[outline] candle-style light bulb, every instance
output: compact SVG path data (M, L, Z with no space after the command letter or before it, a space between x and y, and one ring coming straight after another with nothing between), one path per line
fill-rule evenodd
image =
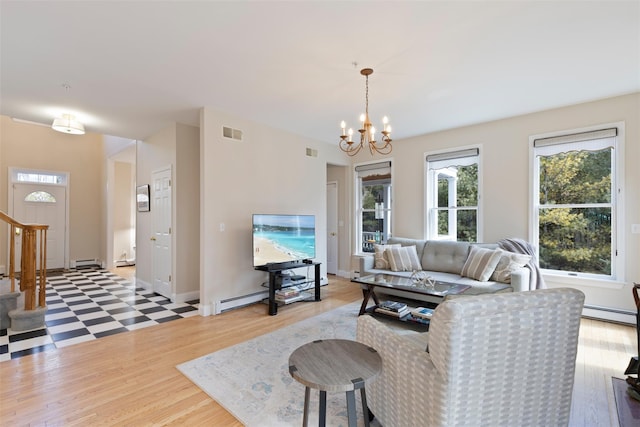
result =
M351 127L348 131L348 137L349 135L348 140L350 142L352 142L353 130Z
M375 140L375 127L371 126L370 131L371 140Z
M361 121L364 125L365 119L365 114L361 114L360 117L360 123Z
M345 121L341 121L340 127L341 127L342 132L342 136L346 135L345 134L345 129L346 125Z
M391 131L391 127L392 126L388 125L386 131L387 129L387 131L390 135Z
M388 131L388 125L389 121L387 116L384 116L382 120L383 124L383 131Z

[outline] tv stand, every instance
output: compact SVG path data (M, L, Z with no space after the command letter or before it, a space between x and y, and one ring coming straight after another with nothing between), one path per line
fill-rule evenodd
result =
M275 299L275 289L280 287L276 284L276 276L280 275L282 271L313 265L315 267L314 276L314 291L315 289L314 301L321 301L320 290L320 270L321 262L310 262L312 263L279 264L275 265L271 264L263 266L255 267L256 270L265 271L269 273L269 280L268 315L276 315L278 303Z

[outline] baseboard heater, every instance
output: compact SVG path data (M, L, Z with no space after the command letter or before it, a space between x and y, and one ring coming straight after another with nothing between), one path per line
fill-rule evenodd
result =
M79 268L77 267L96 266L100 266L100 262L96 259L86 259L82 260L75 260L74 265L71 267Z
M268 297L268 292L269 291L265 290L242 296L235 297L217 301L215 307L215 314L219 314L230 310L242 307L259 302Z
M592 305L584 305L582 316L592 318L603 320L620 323L635 325L636 323L636 313L628 310L624 310Z

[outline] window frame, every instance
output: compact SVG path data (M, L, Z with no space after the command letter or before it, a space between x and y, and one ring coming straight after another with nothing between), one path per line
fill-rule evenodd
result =
M456 158L467 157L476 157L478 166L477 175L477 199L475 208L476 212L476 242L483 242L483 213L482 202L483 198L482 159L482 144L471 145L427 152L424 153L424 195L425 199L424 206L424 238L428 240L453 240L445 236L438 235L437 229L438 225L437 213L441 210L437 205L438 183L435 173L430 171L430 157L436 157L436 161L446 160L448 155L453 165ZM469 210L473 206L466 206L462 207L454 206L449 206L447 210ZM476 155L455 156L457 154L469 153L475 149Z
M356 250L354 251L356 255L372 254L372 252L364 252L363 237L364 233L363 228L363 213L367 212L376 213L376 209L364 209L362 197L362 180L359 173L361 168L373 168L374 165L379 165L380 170L388 168L391 176L388 191L388 199L386 204L382 209L384 216L383 221L387 225L381 237L381 242L385 242L392 235L393 225L393 178L394 174L393 167L393 159L388 159L384 160L379 160L354 164L353 172L354 180L354 208L355 219L354 238Z
M540 185L538 156L536 152L545 148L536 149L534 141L549 138L569 137L570 135L600 131L612 128L617 128L617 136L613 137L612 169L611 178L611 271L609 275L540 268L543 275L561 282L576 285L590 283L605 283L624 282L625 266L623 251L625 247L624 238L624 164L625 122L615 122L585 127L533 135L529 137L529 173L530 179L529 240L539 253L539 189ZM572 144L570 141L565 144Z

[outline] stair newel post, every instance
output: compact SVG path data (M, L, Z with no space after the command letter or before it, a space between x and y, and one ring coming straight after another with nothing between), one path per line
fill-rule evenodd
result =
M40 266L39 289L39 306L42 307L46 306L46 250L47 228L40 229Z
M10 244L9 267L9 277L11 285L11 293L15 292L15 239L16 227L13 223L10 226Z
M21 273L20 288L21 291L25 292L25 310L34 310L36 305L35 290L36 268L36 261L37 257L36 252L36 237L35 230L27 225L23 230L22 241Z

